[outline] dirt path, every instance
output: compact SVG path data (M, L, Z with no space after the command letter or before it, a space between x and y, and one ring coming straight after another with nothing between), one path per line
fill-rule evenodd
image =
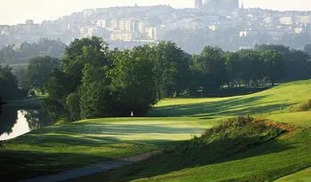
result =
M109 170L121 167L128 165L145 160L153 156L161 153L163 151L157 151L149 153L135 156L122 159L113 161L105 162L88 166L74 169L63 172L58 173L45 176L38 177L22 181L23 182L56 182L63 181L71 179L73 179L93 174L105 172Z

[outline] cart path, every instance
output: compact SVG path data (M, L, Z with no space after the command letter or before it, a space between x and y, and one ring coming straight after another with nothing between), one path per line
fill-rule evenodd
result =
M100 163L84 167L74 169L58 173L34 178L21 181L22 182L58 182L77 178L94 174L99 173L107 172L109 170L129 165L138 162L145 160L151 157L159 154L163 152L162 150L158 151L157 151L144 154L126 158L121 159L117 160Z

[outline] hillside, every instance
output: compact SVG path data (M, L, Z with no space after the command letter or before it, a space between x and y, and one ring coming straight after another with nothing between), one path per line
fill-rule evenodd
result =
M256 115L261 118L268 118L277 124L274 124L280 128L288 127L293 128L273 139L269 139L261 142L257 141L255 146L246 142L239 137L242 131L237 132L235 127L228 127L229 136L233 136L230 140L226 139L224 143L212 138L217 138L222 135L221 133L213 135L207 138L203 135L199 140L212 140L208 147L211 150L206 149L204 142L198 143L196 139L183 143L161 155L129 167L114 170L106 174L100 174L80 179L80 181L92 180L119 181L148 181L152 180L159 181L248 181L270 181L284 176L291 175L280 179L280 181L306 179L310 176L309 170L299 171L311 166L310 154L311 134L311 115L310 111L294 112L300 105L309 99L311 86L310 86L311 80L288 83L259 93L243 96L227 98L195 99L168 99L160 102L150 114L161 116L165 114L169 116L184 116L203 119L207 122L212 120L206 118L205 114L210 114L208 118L218 118L238 115L242 111L246 114L250 113ZM266 137L267 132L263 130L261 136ZM249 137L250 141L254 140L254 137ZM237 151L237 147L244 150ZM255 136L250 133L246 136ZM212 109L213 113L209 113ZM257 131L253 129L249 131Z
M231 97L217 98L190 98L166 99L158 103L153 110L150 111L150 116L170 117L183 116L194 117L202 119L211 119L226 116L231 116L239 114L249 114L253 115L274 114L282 112L286 112L291 108L295 108L300 104L308 101L311 97L311 80L306 80L304 81L299 81L287 83L262 92L248 95Z
M148 117L142 118L113 118L85 120L65 125L56 125L37 130L5 143L5 149L0 151L0 159L2 164L0 168L0 176L16 180L62 171L80 166L127 157L165 148L167 152L141 163L111 171L107 174L100 174L80 179L82 181L110 181L149 181L154 178L158 181L201 181L207 179L211 181L225 181L242 180L259 181L272 180L294 173L311 166L310 152L311 136L311 111L300 111L296 109L311 98L311 79L284 84L275 88L254 94L234 97L222 98L178 99L166 99L156 105L150 112ZM235 127L229 124L220 131L228 131L234 145L219 133L199 137L205 129L217 126L225 122L226 118L238 116L253 115L259 119L266 118L276 123L283 122L290 124L291 130L284 132L278 132L284 125L273 124L269 121L271 126L247 124L246 127ZM214 150L204 147L212 145ZM216 140L211 140L210 136L214 136ZM219 149L225 144L225 150ZM190 149L186 152L182 151L186 148ZM299 176L306 176L305 172ZM246 138L242 136L254 136Z

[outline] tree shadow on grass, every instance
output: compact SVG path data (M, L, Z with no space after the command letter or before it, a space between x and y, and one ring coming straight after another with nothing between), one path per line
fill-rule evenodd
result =
M287 107L291 105L287 104L281 104L271 101L262 102L262 100L270 96L260 96L245 98L231 98L224 100L207 102L195 104L189 104L173 106L166 106L157 108L153 108L149 113L149 116L168 117L187 116L191 116L198 117L202 119L214 119L215 117L220 115L225 116L230 116L242 114L257 114L279 110Z
M114 160L112 159L97 155L69 153L38 152L17 150L5 150L0 152L0 179L6 179L9 181L17 181L22 179L26 179L48 174L60 172L69 169L79 167L83 161L84 165L95 163L102 161ZM79 163L76 162L79 161Z
M157 143L159 144L167 142L166 140L161 141L156 139L156 136L162 135L167 137L170 136L189 135L189 137L192 135L200 134L203 132L203 128L179 127L170 127L155 125L132 125L128 124L122 125L105 124L97 125L89 124L91 125L79 126L71 125L70 127L64 128L63 127L50 129L44 129L39 131L35 131L27 135L22 136L15 140L14 143L23 145L24 144L35 146L44 147L51 147L59 145L65 145L68 147L80 146L87 147L96 147L101 146L112 147L116 144L123 143L136 144L153 143ZM147 137L150 140L146 140ZM168 140L172 140L169 137Z
M144 178L150 178L152 181L154 176L162 175L181 170L191 168L209 165L226 162L240 160L252 157L261 156L273 153L277 153L293 149L295 147L291 144L283 144L275 140L271 139L263 143L254 143L250 145L240 145L254 139L252 138L234 138L230 139L220 140L208 145L199 147L188 145L181 145L186 147L182 147L167 151L159 155L142 162L124 168L113 170L109 173L100 176L100 179L106 181L129 181ZM242 153L244 155L238 155Z
M143 137L132 140L125 140L116 136L146 135L163 134L172 134L172 136L182 134L201 133L202 129L164 127L166 126L152 125L148 126L142 125L121 125L104 124L100 125L86 125L82 126L78 125L71 125L67 128L57 127L50 127L35 131L7 142L4 150L0 150L0 160L1 164L0 171L0 177L7 177L13 181L19 179L23 179L43 175L90 164L113 160L120 157L126 157L143 153L160 148L160 147L176 145L180 141L172 141L169 137L167 140L154 138L146 139ZM10 144L14 147L19 146L25 149L18 150L10 148ZM85 150L93 150L92 153L85 152Z

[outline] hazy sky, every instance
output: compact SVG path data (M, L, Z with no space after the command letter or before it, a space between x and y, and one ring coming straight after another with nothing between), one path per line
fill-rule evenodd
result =
M62 16L70 14L73 12L78 11L89 8L96 8L116 6L132 5L136 4L141 5L169 4L175 8L194 7L194 0L0 0L0 24L12 24L21 23L28 19L33 19L37 23L41 23L42 20L52 20ZM307 10L311 11L311 0L239 0L244 3L245 7L259 7L267 9L286 10Z

